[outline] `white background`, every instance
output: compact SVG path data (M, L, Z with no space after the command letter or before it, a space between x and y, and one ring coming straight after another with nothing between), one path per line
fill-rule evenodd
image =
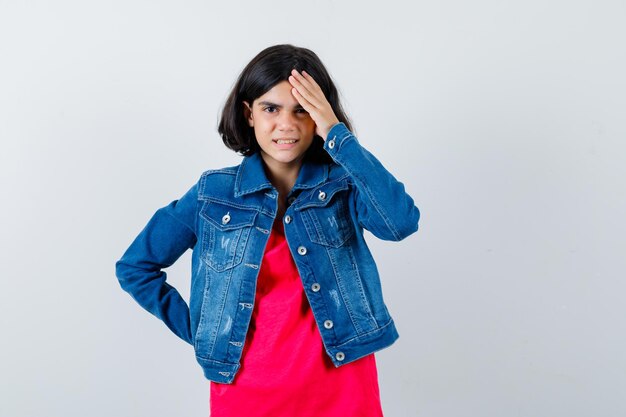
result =
M377 353L383 408L387 417L618 416L626 415L625 234L626 4L622 1L498 1L376 2L325 0L304 2L118 1L0 1L0 260L2 266L0 300L0 415L10 417L207 416L209 386L189 347L121 290L114 273L114 263L157 209L180 197L205 169L237 164L241 158L224 147L216 131L219 112L239 72L256 53L275 43L292 43L316 51L336 81L358 137L408 189L422 213L419 231L400 243L383 242L367 235L382 274L384 295L401 337L393 346ZM188 298L190 251L168 270L168 279Z

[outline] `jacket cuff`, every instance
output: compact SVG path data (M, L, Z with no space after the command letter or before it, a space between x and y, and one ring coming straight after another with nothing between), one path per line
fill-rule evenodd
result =
M352 139L356 140L356 138L343 122L339 122L332 126L324 143L324 148L334 159L334 154L338 152L342 145L346 140Z

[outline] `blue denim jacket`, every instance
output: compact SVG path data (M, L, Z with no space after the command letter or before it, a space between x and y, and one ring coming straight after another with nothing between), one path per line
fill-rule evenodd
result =
M122 287L144 308L160 319L179 337L193 345L196 357L207 379L222 383L232 383L240 367L240 360L255 300L256 280L278 206L277 192L265 175L260 153L242 159L241 165L203 172L198 181L181 198L158 210L116 263L116 275ZM346 364L390 345L398 338L397 330L384 302L377 267L362 235L365 228L380 239L398 241L418 230L419 211L401 183L364 147L342 122L330 129L324 148L336 163L324 164L305 161L288 196L288 205L283 218L286 239L300 276L326 351L336 367ZM190 301L188 305L176 289L166 282L166 274L162 269L171 265L189 248L193 249Z

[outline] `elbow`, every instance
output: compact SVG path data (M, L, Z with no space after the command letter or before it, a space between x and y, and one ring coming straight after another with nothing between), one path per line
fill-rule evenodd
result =
M127 271L125 264L120 260L118 260L115 264L115 275L121 287L125 290L126 288L126 269Z
M395 238L396 242L402 240L416 232L419 228L420 211L414 204L409 210L402 222L398 226L396 229Z
M132 288L136 280L132 279L134 274L135 269L130 265L123 260L125 259L119 259L115 264L115 274L120 285L123 290L130 293L132 292Z

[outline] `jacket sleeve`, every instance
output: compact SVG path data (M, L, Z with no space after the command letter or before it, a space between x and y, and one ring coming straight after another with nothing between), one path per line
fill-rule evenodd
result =
M399 241L417 231L420 213L413 200L406 192L404 185L395 178L380 162L377 158L362 146L344 123L340 122L332 126L323 147L336 162L342 166L347 171L356 187L355 195L357 216L359 224L380 239Z
M116 275L122 288L132 296L138 304L164 322L171 331L188 343L192 343L188 305L175 288L166 282L166 274L162 269L171 266L186 250L195 246L197 239L195 231L196 229L197 183L178 200L173 201L165 207L159 208L116 263Z

